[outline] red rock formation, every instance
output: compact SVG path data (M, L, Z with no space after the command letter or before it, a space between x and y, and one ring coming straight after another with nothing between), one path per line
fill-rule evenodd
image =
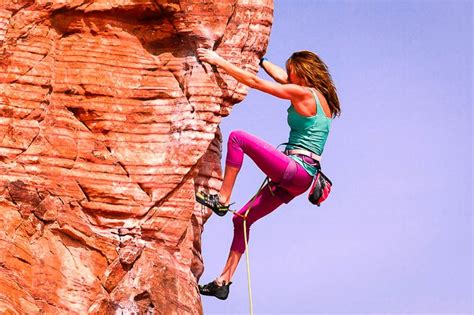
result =
M197 47L212 47L232 62L254 72L266 48L272 20L273 0L242 0L212 1L190 0L143 0L105 1L73 0L65 1L3 0L0 4L0 250L0 313L23 314L101 314L118 312L170 314L203 313L196 283L204 269L199 247L202 228L210 213L195 204L195 188L216 189L220 184L220 137L218 125L222 117L228 115L232 105L242 100L247 92L246 87L208 65L197 62L195 52Z

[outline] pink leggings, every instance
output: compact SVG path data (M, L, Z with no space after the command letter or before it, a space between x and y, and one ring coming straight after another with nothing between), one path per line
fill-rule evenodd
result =
M251 207L247 219L247 236L249 236L250 226L255 222L279 207L283 203L287 203L295 197L306 191L312 183L312 178L302 166L286 155L264 141L250 134L240 130L232 131L229 137L226 165L234 167L241 168L243 162L244 154L248 155L256 164L271 180L270 185L265 185L253 202L251 200L242 208L237 212L243 216L250 205ZM230 250L245 253L245 244L243 230L243 218L235 214L233 218L234 230L234 236Z

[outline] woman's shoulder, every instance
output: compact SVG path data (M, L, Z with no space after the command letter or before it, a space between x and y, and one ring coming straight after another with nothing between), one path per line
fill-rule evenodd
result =
M332 119L332 113L326 98L323 93L316 88L312 87L314 88L310 88L314 93L315 101L318 102L324 113L324 116L327 118Z

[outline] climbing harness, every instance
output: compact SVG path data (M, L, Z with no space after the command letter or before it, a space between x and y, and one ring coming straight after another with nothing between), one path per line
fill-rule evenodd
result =
M301 155L309 157L319 162L321 161L321 156L315 154L307 150L303 149L296 149L292 150L286 150L283 152L287 155Z

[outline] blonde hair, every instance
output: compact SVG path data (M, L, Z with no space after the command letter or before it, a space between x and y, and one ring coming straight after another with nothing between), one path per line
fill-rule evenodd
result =
M320 58L318 55L310 51L298 51L293 53L286 63L286 69L289 75L291 69L299 78L303 80L308 87L313 87L319 90L325 97L331 110L332 117L334 118L340 116L341 112L339 100L337 94L336 88L332 80L332 78L325 63Z

